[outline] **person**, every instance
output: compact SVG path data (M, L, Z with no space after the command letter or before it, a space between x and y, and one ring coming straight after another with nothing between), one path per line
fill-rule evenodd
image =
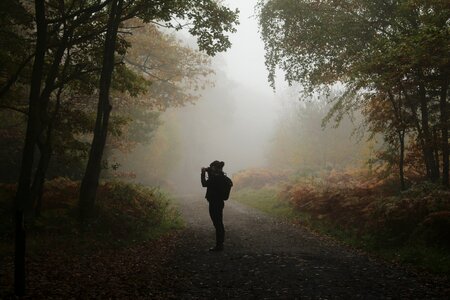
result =
M225 231L223 221L224 198L221 191L225 176L225 173L223 172L224 162L215 160L211 163L209 168L201 168L201 180L202 186L207 188L205 197L209 204L209 213L212 221L215 228L216 236L216 243L215 247L210 248L209 251L221 251L224 249L224 245ZM206 177L206 172L208 176Z

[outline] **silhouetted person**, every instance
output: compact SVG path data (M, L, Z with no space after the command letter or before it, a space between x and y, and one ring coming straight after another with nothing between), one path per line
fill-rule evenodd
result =
M224 163L216 160L210 164L210 168L201 168L201 180L202 186L207 188L205 197L209 203L209 213L216 232L216 246L209 249L209 251L222 251L224 242L225 232L223 221L223 215L224 201L229 197L223 195L223 186L226 182L227 179L223 171ZM208 174L206 179L206 173Z

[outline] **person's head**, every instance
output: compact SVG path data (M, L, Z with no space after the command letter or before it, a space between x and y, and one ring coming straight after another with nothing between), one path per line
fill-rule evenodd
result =
M210 164L210 168L213 172L220 173L218 172L223 172L224 163L225 162L216 160L214 161Z

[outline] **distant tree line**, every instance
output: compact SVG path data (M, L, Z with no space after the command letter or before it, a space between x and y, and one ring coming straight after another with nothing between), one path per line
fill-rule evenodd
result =
M348 168L359 168L371 157L374 141L362 141L364 127L359 126L361 121L361 115L354 113L351 117L345 116L339 123L339 127L334 124L323 124L322 120L326 117L333 105L329 102L341 94L337 91L333 91L328 95L322 95L314 97L306 97L299 101L298 88L282 95L280 100L285 102L275 128L275 133L268 152L268 160L271 167L307 174L314 174L326 170L342 170Z
M9 158L20 157L17 192L14 202L15 238L15 290L17 295L23 295L25 291L24 259L25 255L24 212L32 212L38 209L44 183L54 153L61 157L77 160L87 157L86 167L82 173L79 200L79 219L84 222L91 216L103 163L104 154L108 133L118 134L128 119L140 115L142 121L151 114L151 108L163 108L195 99L195 94L183 91L191 86L201 86L200 78L208 74L207 58L187 48L182 47L159 32L155 26L162 26L175 29L187 28L190 33L198 38L198 48L210 56L231 47L227 34L233 32L237 19L237 13L212 0L156 1L138 0L88 0L82 1L48 0L23 1L15 0L3 0L0 5L0 19L2 26L0 33L0 96L1 124L0 139L11 143L13 150ZM133 32L140 33L143 39L132 42L129 37ZM125 114L112 115L113 105ZM135 127L133 134L146 134ZM22 145L22 152L16 149Z
M401 187L405 188L404 168L406 154L420 154L420 160L409 159L409 162L420 166L426 179L435 182L440 181L444 186L449 187L449 112L448 97L450 62L449 22L450 8L447 0L386 0L382 1L352 0L336 1L260 0L258 6L259 21L266 52L266 64L269 71L269 80L273 86L277 67L282 69L289 84L298 82L310 92L324 90L336 84L344 85L346 91L335 102L328 115L327 120L334 118L339 121L346 112L357 110L363 112L367 126L373 134L382 134L385 140L395 152L396 159L390 162L397 164Z

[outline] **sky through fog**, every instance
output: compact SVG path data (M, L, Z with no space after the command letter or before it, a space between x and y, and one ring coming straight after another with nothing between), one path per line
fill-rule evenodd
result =
M267 72L264 62L264 47L258 31L258 25L254 7L258 1L226 0L225 4L232 9L238 8L240 12L239 20L240 24L237 28L237 32L231 35L232 47L226 53L222 53L212 58L212 64L216 72L215 81L215 86L204 91L202 99L192 106L172 110L179 122L181 141L180 147L182 151L178 165L174 173L176 181L187 176L196 176L201 167L216 159L226 161L225 170L230 174L247 168L264 167L266 163L266 153L273 135L275 125L280 109L280 102L267 80ZM276 83L278 88L283 83Z

